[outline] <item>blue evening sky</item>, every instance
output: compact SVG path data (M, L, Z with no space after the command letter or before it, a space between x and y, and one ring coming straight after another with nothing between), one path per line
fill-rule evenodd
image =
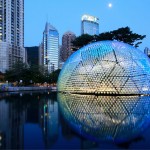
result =
M78 37L81 32L81 17L83 14L87 14L95 16L99 18L99 23L100 33L117 29L123 27L129 26L133 32L143 35L147 36L139 48L142 50L146 47L150 47L150 14L149 10L150 4L150 0L25 0L25 46L37 46L41 43L42 39L42 35L44 30L46 21L50 22L58 31L60 36L60 46L62 39L61 41L62 36L66 31L70 31L74 32ZM108 8L108 3L112 3L112 8Z

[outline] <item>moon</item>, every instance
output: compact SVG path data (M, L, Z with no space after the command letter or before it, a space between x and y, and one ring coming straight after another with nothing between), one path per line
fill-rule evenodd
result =
M108 6L110 9L112 7L112 3L109 3Z

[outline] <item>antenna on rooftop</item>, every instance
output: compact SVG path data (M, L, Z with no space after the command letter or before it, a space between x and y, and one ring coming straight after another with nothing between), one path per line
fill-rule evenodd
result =
M47 12L46 18L46 22L50 21L49 20L49 17Z

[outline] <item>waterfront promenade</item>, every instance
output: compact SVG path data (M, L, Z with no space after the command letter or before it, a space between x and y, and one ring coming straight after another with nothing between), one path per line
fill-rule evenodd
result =
M44 90L57 91L57 88L53 86L47 87L42 87L35 86L31 87L8 87L2 88L1 87L0 92L11 92L24 91L36 91L41 90L39 91Z

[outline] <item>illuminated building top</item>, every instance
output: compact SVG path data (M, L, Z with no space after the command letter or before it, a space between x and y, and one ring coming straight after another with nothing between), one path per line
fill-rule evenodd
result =
M82 17L82 21L85 20L98 23L99 19L99 18L93 16L87 15L83 15Z
M99 19L96 17L88 15L83 15L81 19L81 34L97 35L99 34Z

